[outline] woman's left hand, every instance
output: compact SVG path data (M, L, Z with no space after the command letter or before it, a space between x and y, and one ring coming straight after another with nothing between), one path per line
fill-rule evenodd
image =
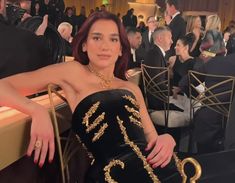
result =
M162 134L164 135L159 135L157 138L150 140L145 150L147 151L151 150L151 151L147 158L148 163L154 168L161 166L161 168L165 167L170 161L172 157L175 145L176 145L175 141L171 135L167 134Z

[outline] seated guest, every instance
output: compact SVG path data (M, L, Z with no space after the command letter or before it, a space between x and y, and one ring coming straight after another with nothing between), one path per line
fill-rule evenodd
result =
M191 56L189 55L189 51L190 51L195 38L196 37L192 34L187 34L179 39L176 44L175 50L176 54L176 56L173 56L169 58L169 67L171 68L172 72L172 78L171 76L172 81L171 86L178 86L179 81L185 76L187 76L189 70L192 70L195 62L195 59Z
M128 40L130 44L131 50L131 57L128 63L128 69L137 68L135 67L140 67L141 63L141 61L138 57L137 59L136 53L136 49L138 49L141 43L142 38L141 34L139 30L133 27L129 27L131 28L127 28L127 34Z
M158 27L154 32L152 36L153 36L154 45L153 48L148 51L146 55L143 63L149 66L156 67L166 67L167 65L165 58L165 52L170 49L170 47L172 43L172 39L171 30L167 27ZM163 102L159 100L151 94L149 93L147 93L147 98L149 106L150 109L161 110L165 109L164 108L164 104ZM182 111L182 110L172 104L171 106L170 104L170 109L172 110L174 109ZM156 72L154 72L150 73L151 78L152 77L158 74L157 70ZM167 88L167 86L163 85L162 84L162 89ZM162 78L163 80L166 78Z
M66 22L62 22L58 27L58 31L63 39L64 41L64 54L62 55L71 56L72 56L72 45L71 47L72 38L71 34L73 29L73 27L70 23Z

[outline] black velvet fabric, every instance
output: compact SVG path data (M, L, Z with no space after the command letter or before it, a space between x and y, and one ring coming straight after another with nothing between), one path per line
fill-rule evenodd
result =
M86 183L101 183L105 182L104 177L104 167L109 164L111 160L121 160L125 165L124 170L118 165L111 168L110 174L113 179L119 183L127 183L131 182L142 183L148 183L153 182L148 173L144 168L143 161L137 156L132 147L124 142L124 136L118 123L117 116L123 121L123 125L130 141L134 143L139 148L141 153L146 157L149 152L145 151L147 143L145 139L144 133L142 128L130 121L129 116L133 115L125 109L125 105L138 111L138 107L122 96L128 96L134 99L134 95L129 91L125 89L113 89L111 90L99 91L84 98L78 105L75 110L73 115L72 126L73 130L79 135L82 141L93 155L95 159L95 162L88 172L87 175ZM181 182L181 178L175 166L174 160L165 168L158 168L154 169L154 172L162 182ZM89 118L89 125L100 115L105 111L105 118L96 126L97 127L89 132L86 132L87 127L83 122L84 117L92 106L99 101L100 103L97 109ZM103 134L96 142L92 142L92 138L106 122L108 125Z

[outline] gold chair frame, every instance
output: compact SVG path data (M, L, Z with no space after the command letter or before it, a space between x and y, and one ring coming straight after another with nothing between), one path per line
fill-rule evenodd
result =
M231 104L233 99L234 93L235 81L235 77L233 76L218 75L208 74L198 72L190 70L188 74L189 76L189 93L191 104L190 106L192 111L190 115L190 119L193 119L193 117L195 110L196 109L200 106L201 107L206 107L222 115L228 119L230 114L231 108ZM203 80L200 78L204 77L211 77L222 80L222 81L219 82L207 88ZM229 86L228 90L220 92L214 92L213 90L226 85L230 85ZM222 101L217 97L225 96L223 95L228 95L229 99L226 101ZM204 91L198 91L196 87L199 85L201 85L204 87ZM193 91L196 91L198 95L194 96Z
M165 123L165 127L168 128L169 112L169 106L170 86L170 72L169 68L165 67L154 67L143 64L141 64L142 75L144 87L145 101L147 106L148 106L147 93L151 94L153 96L164 103L164 111ZM157 74L153 76L151 76L149 72L150 70L152 71L156 71ZM162 86L164 87L162 90Z
M61 175L62 183L70 183L70 178L69 167L68 165L71 158L79 150L79 146L75 146L75 143L78 143L78 140L76 136L72 131L73 130L69 130L69 133L67 137L61 137L57 118L59 114L57 114L53 98L53 94L54 94L61 99L62 99L63 103L62 105L68 105L66 98L58 91L58 86L49 83L48 88L48 94L50 102L51 110L51 116L54 129L55 136L56 142L59 158ZM65 143L63 149L62 146L62 141L66 142ZM60 115L60 117L62 117L63 118L64 117Z

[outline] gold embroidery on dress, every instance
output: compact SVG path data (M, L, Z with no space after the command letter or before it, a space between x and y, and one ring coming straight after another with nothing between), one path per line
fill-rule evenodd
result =
M97 133L96 132L93 138L92 137L92 142L94 142L98 140L104 133L105 129L109 126L108 125L107 123L104 123L102 127L101 127Z
M92 106L88 111L89 112L86 112L85 116L84 116L82 124L85 124L87 128L89 125L89 119L96 111L100 104L99 100L98 102L97 102L94 104Z
M133 114L133 116L134 116L139 119L140 119L140 115L139 111L135 110L135 109L130 107L126 105L125 104L125 109L129 112Z
M135 107L139 109L139 105L137 101L132 97L129 95L124 95L123 98L126 99L132 103Z
M155 183L160 183L160 181L156 175L154 173L152 168L147 162L146 158L142 153L137 145L136 145L131 141L130 140L126 132L126 129L124 125L123 126L123 121L118 117L120 116L117 116L117 120L120 128L121 130L122 135L123 133L125 143L129 145L131 147L138 157L139 158L142 160L144 168L146 169L150 177L153 181Z
M131 115L132 116L129 116L130 123L131 122L135 124L141 128L143 128L142 123Z
M104 173L105 177L105 181L107 181L109 183L119 183L114 180L112 178L110 174L111 170L111 168L115 166L120 165L123 170L125 166L124 162L123 162L119 160L113 160L109 162L109 164L104 167L105 175Z
M92 124L88 125L87 129L86 130L87 134L88 133L92 130L98 125L99 125L101 121L103 121L105 116L105 112L104 112L96 118Z

